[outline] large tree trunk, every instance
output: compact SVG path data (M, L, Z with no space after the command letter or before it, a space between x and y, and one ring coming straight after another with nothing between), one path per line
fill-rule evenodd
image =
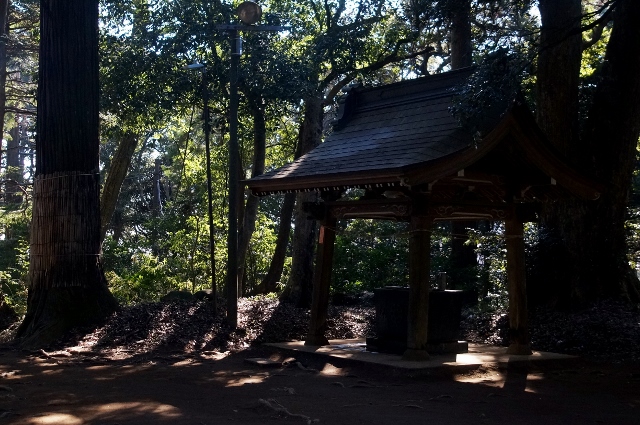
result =
M243 218L239 231L238 258L238 283L239 287L238 292L241 297L243 294L245 263L251 238L255 229L255 224L257 217L259 202L259 198L249 192L247 196L247 200L244 211ZM254 121L254 152L251 177L255 177L264 173L266 153L266 124L263 109L258 106L256 102L252 102L252 109Z
M540 105L538 115L541 126L555 145L564 153L574 160L581 169L588 172L606 185L606 191L597 202L567 201L554 204L543 215L543 238L538 249L537 270L529 292L537 302L554 302L563 307L579 305L597 298L624 294L637 296L634 277L627 263L625 217L637 143L640 132L640 26L640 3L634 0L622 0L617 2L612 33L607 49L606 59L582 138L577 138L577 77L580 63L579 36L571 35L576 27L576 8L579 14L580 0L544 0L539 3L543 24L543 40L559 40L543 43L539 63L538 89ZM557 3L565 3L563 8Z
M285 290L281 296L281 300L294 303L301 307L307 307L311 306L313 269L316 235L316 221L308 218L303 208L304 202L316 202L318 194L314 192L308 193L300 193L296 196L295 219L295 226L293 240L292 265L291 273ZM300 129L298 147L299 153L303 155L320 144L322 134L323 102L322 97L310 97L305 100L305 108L303 121Z
M102 189L102 193L100 201L101 205L100 215L101 217L100 240L103 241L116 208L118 198L122 185L126 176L134 153L138 143L138 139L137 135L131 132L126 132L123 136L115 152L105 181Z
M581 0L540 0L539 5L542 22L539 57L537 67L537 121L557 149L568 158L572 158L579 148L579 77L581 61L581 34L580 30Z
M98 73L98 0L80 0L73 2L41 0L39 79L36 151L37 157L30 250L29 286L27 314L17 333L23 345L32 347L47 345L72 327L103 319L117 308L117 303L108 290L100 259L99 156L98 119L99 94Z
M472 36L470 16L471 10L471 0L453 0L451 4L450 29L451 39L451 70L472 66ZM477 263L474 247L466 244L468 228L477 228L477 223L473 221L451 221L451 250L449 275L451 279L451 288L461 288L468 283L470 272Z
M278 284L282 276L286 257L286 253L290 237L291 227L296 195L293 193L287 193L284 197L281 209L280 217L280 221L276 243L276 247L270 263L270 266L267 274L258 287L258 293L266 294L272 292L276 292Z

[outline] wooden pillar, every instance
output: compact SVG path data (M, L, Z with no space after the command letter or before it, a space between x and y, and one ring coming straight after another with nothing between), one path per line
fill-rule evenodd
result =
M305 341L305 345L318 346L330 344L324 334L327 328L327 322L330 282L332 271L335 236L336 219L328 214L328 217L321 221L320 226L316 255L316 260L313 281L313 291L312 298L311 315L309 327L309 332Z
M522 221L514 215L505 221L505 232L507 251L507 271L509 302L509 332L510 344L507 350L508 354L528 355L532 354L530 346L527 303L524 233Z
M410 224L409 251L409 283L410 289L409 298L408 321L407 349L402 357L406 360L428 360L427 343L428 313L430 281L430 255L432 218L423 216L412 216Z

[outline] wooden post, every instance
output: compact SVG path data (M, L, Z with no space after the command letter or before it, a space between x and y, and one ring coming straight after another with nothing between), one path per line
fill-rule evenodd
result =
M407 345L407 349L402 357L406 360L429 360L427 349L428 310L429 300L430 254L431 232L432 218L423 216L412 216L410 224L409 251L409 284L410 288L409 299Z
M532 354L530 346L528 323L528 312L527 308L525 254L523 222L514 215L505 221L505 232L507 251L507 271L509 302L509 325L510 345L507 350L508 354L528 355Z
M336 219L327 212L327 217L321 221L320 226L316 256L316 261L313 280L313 291L312 298L311 315L308 335L305 341L305 345L317 346L328 345L329 341L325 336L325 332L327 328L327 319L329 298L330 280L331 279L335 236Z

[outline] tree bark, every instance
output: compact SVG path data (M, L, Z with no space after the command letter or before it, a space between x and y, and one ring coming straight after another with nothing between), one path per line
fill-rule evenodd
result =
M450 32L451 38L451 66L452 70L458 69L471 66L473 63L472 52L473 54L472 43L472 37L470 17L471 9L471 0L454 0L452 4L451 28Z
M10 137L7 143L7 153L6 157L7 171L6 196L6 201L9 203L18 204L23 201L22 192L20 185L23 179L23 163L20 158L20 139L21 135L19 119L16 119L16 126L10 130Z
M581 60L581 0L540 0L539 5L542 23L537 71L537 122L559 151L568 158L574 158L579 148L579 84Z
M303 209L303 203L308 202L315 202L318 195L314 192L296 194L295 225L293 240L292 265L291 273L285 290L281 296L281 300L294 303L301 307L307 307L311 306L314 255L317 223L313 220L309 219ZM321 96L316 97L310 97L305 100L305 108L303 121L300 129L298 146L301 156L320 144L322 134L323 100Z
M284 197L280 214L280 221L276 243L276 247L270 263L270 266L267 274L258 287L258 293L266 294L272 292L276 292L278 284L282 276L287 249L290 237L292 220L295 201L295 193L287 193Z
M544 235L538 260L549 273L531 284L538 289L530 291L537 302L552 302L569 307L603 297L623 295L638 299L637 280L627 262L625 220L637 142L640 135L640 26L640 3L632 0L621 0L616 3L613 27L598 85L589 110L589 115L581 139L575 136L577 125L576 97L574 83L580 59L575 40L556 25L548 26L549 22L558 23L558 16L549 16L549 12L562 13L555 1L541 1L544 39L549 38L548 32L566 34L561 42L571 44L571 48L552 45L548 48L547 56L540 55L539 93L540 111L538 115L541 126L555 145L577 162L578 166L606 185L607 189L597 202L569 201L556 203L546 210L543 216ZM574 15L564 14L564 22L574 28ZM576 0L571 1L571 11L581 3ZM544 253L552 254L555 258L545 258ZM545 288L540 283L545 281L549 284Z
M123 183L126 176L134 153L138 143L138 139L137 135L131 132L126 132L123 136L113 157L111 163L107 176L102 189L100 217L101 221L100 236L100 240L103 241L116 208L118 197Z
M453 0L451 7L450 25L451 43L451 65L452 71L473 65L472 56L473 51L472 44L472 37L470 16L471 12L471 0ZM471 221L459 221L453 220L451 224L451 250L449 274L451 278L451 288L461 288L465 283L468 273L464 273L477 264L476 257L473 246L464 244L467 240L467 228L477 228L477 222Z
M243 219L239 231L238 258L238 274L239 294L243 295L245 263L251 238L255 229L255 224L257 217L259 202L259 198L249 192L247 195L247 201L244 210ZM266 124L264 112L254 101L251 106L252 109L254 122L254 152L251 177L255 177L264 173L266 153Z
M36 168L30 250L29 285L27 313L16 334L22 345L29 347L43 346L55 340L72 327L103 319L117 308L117 303L108 290L100 259L99 161L99 140L98 27L98 0L80 0L73 2L41 0L40 43L37 128L36 147Z
M0 141L4 136L4 129L6 105L7 98L6 94L7 72L7 62L8 64L7 48L9 32L8 18L9 8L9 0L0 0ZM0 142L0 158L2 155L2 147Z

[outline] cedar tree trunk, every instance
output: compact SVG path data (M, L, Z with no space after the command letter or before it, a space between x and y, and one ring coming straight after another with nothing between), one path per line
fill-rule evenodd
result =
M538 118L541 126L553 143L582 169L606 185L606 191L597 202L569 201L559 202L549 207L543 216L543 238L539 248L537 289L533 298L539 302L555 302L562 306L574 306L599 298L620 295L637 297L636 280L627 262L625 220L637 142L640 135L640 17L640 3L636 0L619 0L615 5L612 34L608 44L604 63L582 135L578 139L577 83L580 61L579 35L573 35L580 24L575 15L580 12L580 0L541 0L540 5L543 28L538 80ZM546 281L549 286L545 287L539 284Z
M451 7L450 25L451 43L451 70L472 66L472 37L470 16L471 10L471 0L453 0ZM451 280L452 288L460 289L467 281L470 275L469 271L478 264L473 246L464 244L468 240L467 233L467 228L477 228L477 223L473 221L451 221L451 251L449 276Z
M318 194L314 192L296 194L295 225L293 240L292 265L290 277L284 292L281 296L281 300L297 304L300 307L307 307L311 305L313 270L317 223L313 219L309 219L303 209L303 203L308 202L316 202ZM303 121L300 129L298 146L301 156L320 144L322 134L323 102L322 96L307 98L305 102L305 108Z
M53 341L70 328L103 319L117 308L117 303L108 290L100 260L100 222L98 153L99 149L98 126L98 0L61 1L41 0L40 43L36 159L30 253L29 284L27 315L16 333L22 344L29 347L43 346Z

